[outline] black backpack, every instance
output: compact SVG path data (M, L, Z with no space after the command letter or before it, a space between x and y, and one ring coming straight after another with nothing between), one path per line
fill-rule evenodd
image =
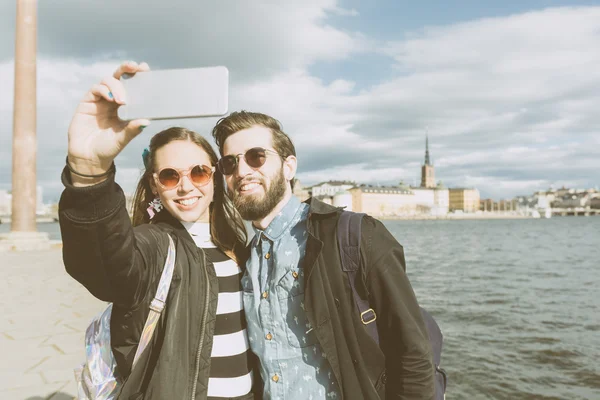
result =
M343 271L347 274L356 304L360 314L361 320L369 334L378 345L379 343L379 336L375 322L376 316L376 312L369 305L368 300L363 300L358 293L355 286L355 281L360 262L360 253L361 225L362 219L365 214L346 211L342 211L338 223L337 236ZM447 381L447 377L445 371L440 367L443 338L441 331L438 325L431 315L424 309L420 308L425 323L428 331L429 338L432 348L435 367L435 400L444 400Z

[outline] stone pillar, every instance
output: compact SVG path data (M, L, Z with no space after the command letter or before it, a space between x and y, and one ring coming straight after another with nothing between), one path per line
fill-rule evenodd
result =
M36 154L37 150L36 133L36 76L37 0L17 0L14 90L12 172L12 204L11 233L2 237L0 241L0 249L23 250L31 250L49 247L48 234L37 233L36 218Z

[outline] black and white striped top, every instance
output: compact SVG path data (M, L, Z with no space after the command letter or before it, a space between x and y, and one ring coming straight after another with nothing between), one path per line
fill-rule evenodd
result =
M191 235L197 246L204 250L208 259L212 261L218 278L219 290L216 321L211 358L211 365L208 386L208 399L232 398L249 394L252 387L252 376L250 358L250 352L246 328L246 321L244 316L242 290L240 282L241 276L241 270L238 265L212 243L210 237L209 224L200 222L188 223L182 223Z

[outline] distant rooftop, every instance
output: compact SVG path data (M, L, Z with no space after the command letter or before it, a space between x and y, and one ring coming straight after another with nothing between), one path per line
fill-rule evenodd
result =
M325 182L321 182L317 184L312 186L312 187L316 187L321 186L325 184L327 184L331 186L353 185L357 185L356 184L355 182L347 181L343 181L332 180Z
M364 184L354 189L360 189L364 193L382 193L403 194L413 194L408 188L395 186L384 186L364 185Z

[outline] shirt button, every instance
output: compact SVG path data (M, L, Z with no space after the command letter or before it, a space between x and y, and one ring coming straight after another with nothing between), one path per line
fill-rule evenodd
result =
M273 337L271 333L269 333L266 335L266 339L270 341L270 339L271 341Z
M270 257L270 253L266 253L265 255L265 259L267 259L267 261Z
M266 291L262 293L262 298L265 299L268 297L268 292Z
M276 373L273 377L272 375L272 379L274 382L278 382L279 381L279 377Z
M298 279L298 275L299 276L297 272L295 270L294 272L293 270L292 275L294 279Z

